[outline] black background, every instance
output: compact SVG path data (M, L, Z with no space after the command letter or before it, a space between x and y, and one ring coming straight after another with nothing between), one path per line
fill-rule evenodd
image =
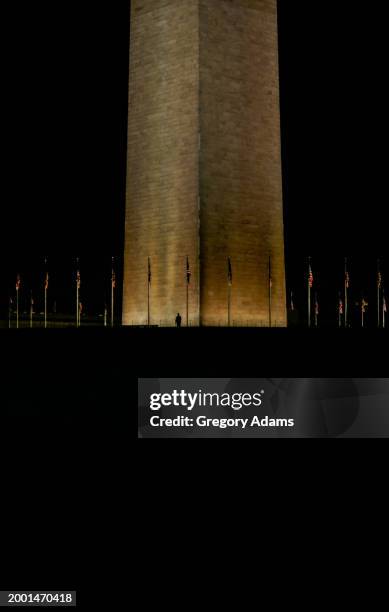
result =
M16 562L8 561L9 587L79 588L85 603L99 599L90 591L106 573L106 564L117 557L112 551L99 558L103 545L121 544L126 535L125 500L131 470L136 470L127 453L136 412L136 376L385 376L385 359L379 354L387 338L372 329L325 333L290 330L256 333L245 330L191 330L178 336L177 330L89 330L48 332L2 333L2 400L1 405L2 471L14 496L4 504ZM113 254L121 255L123 244L128 67L128 2L43 2L38 3L16 2L2 6L2 79L1 148L3 152L0 233L2 305L6 304L18 270L27 278L38 276L37 267L45 253L55 262L58 290L66 285L74 270L73 257L80 255L94 308L101 304L101 272ZM376 257L386 254L386 182L387 98L384 90L385 22L380 2L368 13L365 3L292 1L280 1L280 53L285 215L289 286L305 288L306 255L313 255L317 272L327 278L342 274L340 262L346 253L351 257L359 284L374 291ZM325 282L336 298L338 279Z

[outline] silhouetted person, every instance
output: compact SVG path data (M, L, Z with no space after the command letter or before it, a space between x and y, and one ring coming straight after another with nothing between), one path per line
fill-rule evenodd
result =
M177 328L180 328L181 327L182 319L181 315L178 312L175 320Z

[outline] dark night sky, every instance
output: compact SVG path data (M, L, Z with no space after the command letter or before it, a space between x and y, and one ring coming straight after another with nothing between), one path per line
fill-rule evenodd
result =
M121 255L123 247L128 71L129 1L108 2L43 2L37 3L15 2L2 8L3 56L6 60L2 91L1 146L4 160L1 188L2 220L0 227L2 262L0 273L0 301L4 310L18 270L23 274L25 288L36 285L40 262L44 253L50 255L53 288L62 307L67 308L72 289L73 258L78 254L81 258L86 299L92 311L102 309L111 254ZM288 283L295 290L297 304L305 298L305 257L311 253L324 308L331 313L342 274L342 257L347 254L352 257L351 270L356 297L363 285L373 291L375 259L387 255L387 228L383 220L386 206L387 97L385 91L385 22L383 5L377 0L366 9L366 3L298 0L279 0L283 164Z

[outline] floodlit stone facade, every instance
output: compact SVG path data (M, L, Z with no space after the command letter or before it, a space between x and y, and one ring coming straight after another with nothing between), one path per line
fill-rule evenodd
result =
M231 320L234 325L269 325L269 254L272 262L272 323L278 326L286 326L286 309L281 164L277 23L276 0L132 0L131 18L130 80L123 325L146 324L148 308L148 257L151 263L150 308L151 324L174 324L176 313L180 311L185 325L187 290L186 260L190 262L189 319L191 325L226 325L228 309L228 256L232 265Z

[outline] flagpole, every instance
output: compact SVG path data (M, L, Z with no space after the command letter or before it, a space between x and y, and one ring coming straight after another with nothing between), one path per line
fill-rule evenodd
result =
M47 288L45 285L44 298L44 327L46 330L47 326Z
M113 329L114 325L114 293L116 278L115 280L114 263L114 258L112 258L112 266L111 287L111 326Z
M151 267L150 256L148 259L148 327L150 327L150 294L151 276Z
M189 326L189 285L187 281L186 294L186 324L188 328Z
M16 286L16 327L18 330L19 326L19 299L20 281L20 276L18 273L17 277Z
M317 329L318 325L318 302L317 293L315 293L315 326Z
M232 269L231 260L229 256L228 261L228 327L232 326L231 325L231 302L232 282Z
M308 258L309 264L308 283L308 327L311 327L311 282L310 278L311 268L311 259L310 257Z
M76 281L76 327L79 328L80 315L79 310L79 260L77 257L76 264L77 262Z
M148 282L148 327L150 327L150 282Z
M273 327L272 326L272 279L271 260L271 256L269 256L268 280L269 286L269 328Z
M45 258L45 274L44 295L44 327L46 330L47 326L47 299L48 279L47 262L47 258Z
M187 255L187 259L186 280L186 326L189 327L189 293L190 273L189 258Z
M345 307L344 320L344 324L345 328L347 328L348 318L348 275L347 258L345 258L345 281L344 279L345 285Z
M112 285L111 292L111 326L113 329L114 325L114 289Z
M361 307L361 320L362 328L364 328L364 318L365 306L365 302L364 298L362 298Z
M228 292L228 327L232 326L231 325L231 285L229 285Z
M377 263L377 326L379 329L380 325L380 298L381 278L380 265L380 261L378 258Z

